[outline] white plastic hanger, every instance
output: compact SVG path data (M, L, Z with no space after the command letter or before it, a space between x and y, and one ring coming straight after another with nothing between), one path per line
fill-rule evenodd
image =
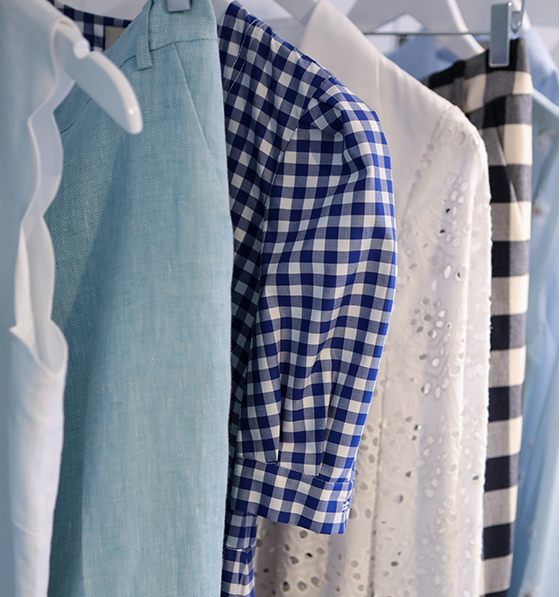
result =
M276 0L277 3L288 12L297 20L306 25L310 18L313 11L317 4L318 0Z
M216 19L219 23L222 16L226 11L231 1L232 0L211 0L213 6ZM197 0L192 0L195 1Z
M430 32L469 32L456 0L358 0L350 12L348 16L362 31L367 33L388 22L404 14L408 14L416 19ZM467 59L484 51L483 47L469 34L448 36L442 39L443 43L460 59Z
M130 84L124 74L105 56L97 52L91 52L89 44L76 29L62 23L57 30L55 38L55 54L62 67L77 84L118 124L129 133L137 134L141 132L143 127L141 112L136 96Z

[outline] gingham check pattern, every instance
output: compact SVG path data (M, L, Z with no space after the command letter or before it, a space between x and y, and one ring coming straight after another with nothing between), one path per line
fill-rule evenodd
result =
M77 10L67 6L57 0L47 0L52 4L61 12L66 16L73 20L81 31L83 36L87 39L90 44L92 50L103 51L106 49L106 27L126 28L131 22L130 20L117 19L110 17L100 16Z
M375 114L324 69L275 36L269 28L235 3L230 5L219 28L219 44L223 75L231 206L235 247L233 283L233 392L231 421L232 473L226 536L222 592L223 596L253 595L252 569L258 516L330 534L343 532L353 490L353 468L374 385L393 300L396 269L395 226L390 165L387 144Z
M526 315L528 296L529 251L531 207L532 134L531 129L532 86L527 52L523 38L511 42L511 57L509 67L489 68L487 52L466 61L457 63L445 71L433 75L424 81L426 85L461 108L480 132L488 151L492 215L492 316L488 440L484 502L483 562L480 594L489 597L507 597L510 582L518 476L518 463L521 444L522 385L524 380Z

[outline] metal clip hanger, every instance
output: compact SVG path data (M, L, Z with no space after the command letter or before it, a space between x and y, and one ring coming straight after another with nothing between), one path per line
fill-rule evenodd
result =
M403 32L399 31L391 32L367 31L364 35L387 36L401 36L405 37L414 36L461 36L466 35L490 37L489 58L489 66L494 67L509 66L510 41L513 35L517 35L521 29L525 13L525 0L522 0L521 10L514 12L512 2L493 4L491 8L491 32L457 31L416 31Z
M500 67L509 66L510 58L510 42L512 35L517 35L521 29L522 24L525 12L525 0L522 0L521 11L514 11L512 2L493 4L491 8L491 26L489 56L489 63L490 67Z

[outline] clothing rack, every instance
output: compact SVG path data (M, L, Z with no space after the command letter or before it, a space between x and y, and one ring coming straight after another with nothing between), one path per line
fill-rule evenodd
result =
M521 9L514 12L512 2L492 4L491 9L491 32L455 31L436 32L432 31L376 31L364 32L368 36L398 36L403 38L415 36L486 36L490 38L489 57L489 63L491 67L508 66L509 62L510 39L520 32L525 14L525 0L522 0Z

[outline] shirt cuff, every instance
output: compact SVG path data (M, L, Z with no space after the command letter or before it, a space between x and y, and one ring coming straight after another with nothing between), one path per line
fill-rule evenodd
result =
M230 506L235 513L243 515L258 515L272 521L295 525L322 534L340 534L344 532L350 509L350 504L354 489L353 471L351 479L344 481L331 481L309 475L271 463L264 463L240 456L235 460L230 497Z

